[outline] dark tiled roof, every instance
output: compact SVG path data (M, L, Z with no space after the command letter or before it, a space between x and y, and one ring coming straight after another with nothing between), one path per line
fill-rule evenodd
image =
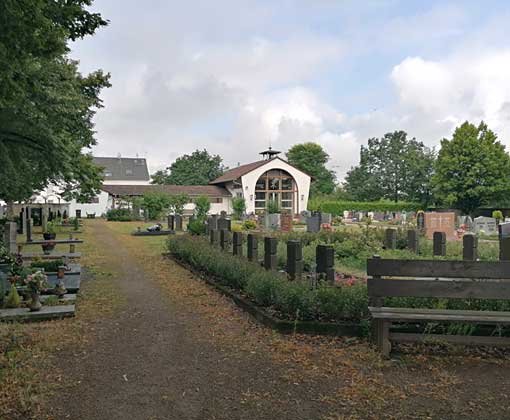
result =
M103 185L101 189L110 194L116 196L140 196L147 192L162 192L171 195L179 194L183 193L192 196L196 196L205 195L211 197L230 197L231 195L226 189L221 187L212 185L198 186L168 185Z
M269 162L268 160L263 160L255 162L239 166L226 172L221 176L214 180L209 183L211 184L216 184L223 183L235 180L257 168Z
M149 181L150 178L145 158L100 157L99 157L94 157L93 160L96 165L103 168L104 178L106 180L119 181Z

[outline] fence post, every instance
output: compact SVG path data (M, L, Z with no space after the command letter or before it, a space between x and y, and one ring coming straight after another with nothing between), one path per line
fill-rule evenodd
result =
M446 233L444 232L434 232L433 235L433 255L436 256L446 256Z
M267 270L277 270L277 239L270 237L264 237L264 268Z
M257 236L251 233L247 235L247 257L249 261L256 262L258 261L258 240Z
M220 232L217 230L211 230L210 233L210 244L217 247L219 243L220 239Z
M302 252L302 246L301 241L297 240L289 240L287 243L287 261L286 270L288 275L291 280L297 280L301 279L303 269Z
M242 256L242 254L243 234L240 232L233 232L233 255Z
M334 248L330 245L318 245L316 249L316 270L319 279L323 278L327 281L333 283L335 279L334 260Z
M385 248L388 249L395 249L396 247L397 233L395 229L391 228L387 228L385 232Z
M408 249L417 254L419 253L419 236L418 231L414 229L411 229L407 231L407 235Z
M468 261L476 261L478 258L478 239L476 235L471 233L466 233L463 237L463 260Z

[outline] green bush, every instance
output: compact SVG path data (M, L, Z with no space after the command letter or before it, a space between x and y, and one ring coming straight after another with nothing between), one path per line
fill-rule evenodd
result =
M249 220L245 220L242 225L242 230L253 230L257 228L257 223L253 220L247 219Z
M356 287L347 285L335 287L323 285L317 289L311 288L306 282L288 281L285 276L278 273L265 270L257 264L224 252L217 248L213 247L203 238L193 238L189 236L171 236L167 242L167 248L174 257L215 278L222 284L239 291L246 295L259 305L265 307L270 307L282 317L286 319L339 321L344 320L359 320L367 317L368 307L366 303L366 287L362 285ZM340 310L327 303L332 301L341 303ZM325 297L323 289L328 289L329 302Z
M129 209L120 208L118 209L111 209L107 211L106 216L107 220L110 221L132 221L136 220L132 213Z
M193 235L201 235L205 234L206 230L206 227L202 219L196 219L191 221L188 225L188 231Z
M21 299L15 286L16 285L11 285L11 287L8 295L5 300L4 304L6 308L16 308L20 307Z

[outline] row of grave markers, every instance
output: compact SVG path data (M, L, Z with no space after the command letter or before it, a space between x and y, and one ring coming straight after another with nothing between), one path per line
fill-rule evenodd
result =
M277 253L278 239L273 237L263 237L264 255L263 260L259 262L258 249L260 236L251 233L246 235L241 232L232 232L227 229L209 229L209 239L212 246L220 247L223 251L230 252L232 249L232 254L241 257L243 256L243 246L246 240L247 246L247 259L252 262L259 263L267 270L277 270ZM332 246L328 245L318 245L316 249L316 272L319 279L323 279L333 283L335 278L334 261L334 250ZM301 280L303 273L303 264L302 243L298 240L289 240L287 243L287 255L286 272L290 280Z
M478 258L478 237L472 233L467 233L463 235L463 260L476 261ZM436 232L433 233L433 256L446 256L447 236L445 232ZM500 233L499 244L499 259L502 261L510 261L510 236ZM415 253L419 253L419 232L415 229L411 229L407 231L407 249ZM384 245L386 249L396 249L397 241L397 230L389 227L385 232L385 236Z

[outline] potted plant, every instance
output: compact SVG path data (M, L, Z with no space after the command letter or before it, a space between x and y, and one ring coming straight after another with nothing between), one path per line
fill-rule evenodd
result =
M48 241L42 244L41 245L43 252L45 255L49 255L54 248L55 248L56 244L54 241Z
M30 311L38 311L41 309L42 305L40 301L40 295L41 291L47 288L47 276L42 271L38 271L26 277L25 283L29 291L31 297L31 301L29 305Z
M46 228L43 232L43 238L48 241L56 239L56 226L54 222L47 222Z

